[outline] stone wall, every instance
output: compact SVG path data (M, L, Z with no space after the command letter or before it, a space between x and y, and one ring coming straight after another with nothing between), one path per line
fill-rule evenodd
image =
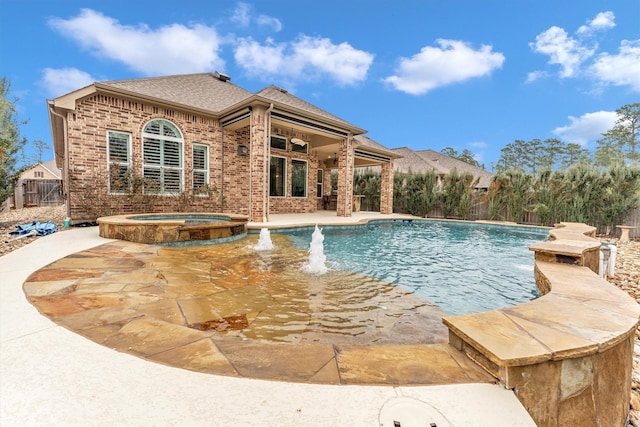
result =
M506 387L512 389L538 426L558 427L568 425L623 426L629 411L634 336L640 316L640 306L627 294L600 277L598 273L599 242L594 238L595 228L583 224L563 223L550 232L550 240L532 246L531 250L535 252L535 276L538 287L543 296L526 304L495 311L444 318L444 323L449 327L451 345L462 351L492 374Z

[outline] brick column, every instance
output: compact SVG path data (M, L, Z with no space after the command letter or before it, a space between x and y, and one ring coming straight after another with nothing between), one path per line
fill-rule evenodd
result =
M349 217L352 215L353 199L353 181L354 163L353 142L350 135L340 143L340 148L338 156L338 183L337 206L337 216Z
M265 123L266 108L260 106L256 106L252 109L250 124L250 170L249 174L250 184L250 194L249 215L250 221L262 222L265 216L265 206L268 196L268 186L266 180L268 177L269 159L265 159L266 151L267 147L265 141L266 136Z
M393 188L394 182L393 163L393 159L388 163L382 163L381 180L381 185L380 214L389 214L393 213Z

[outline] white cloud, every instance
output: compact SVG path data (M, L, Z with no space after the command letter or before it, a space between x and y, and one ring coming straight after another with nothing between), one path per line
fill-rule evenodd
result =
M527 75L526 83L531 83L538 80L543 78L548 77L549 73L545 71L539 70L537 71L529 72Z
M439 39L436 42L438 47L427 46L422 48L420 52L409 58L401 58L394 75L387 77L384 81L400 91L415 95L421 95L439 87L468 80L472 78L489 75L493 71L502 67L505 59L504 54L497 52L493 52L491 46L482 45L479 50L475 50L466 43L462 41Z
M530 43L530 46L535 52L548 55L550 64L556 64L561 65L562 69L560 76L564 78L569 77L573 77L579 70L580 66L583 62L594 54L595 49L590 49L583 45L576 39L569 36L565 30L556 26L554 26L537 36L535 43Z
M89 85L97 80L89 74L75 68L65 68L59 69L45 68L43 71L43 76L39 84L44 87L48 95L52 98L57 97L84 87Z
M595 31L611 29L611 28L615 27L615 15L610 11L598 13L594 19L590 21L587 21L587 24L580 27L576 32L576 34L581 35L590 35Z
M249 27L254 22L259 26L269 28L275 32L279 32L282 28L282 24L280 20L269 15L261 14L256 17L254 15L253 7L249 4L243 2L239 2L233 11L230 17L230 21L241 27Z
M279 19L266 15L259 15L256 19L257 24L260 26L268 27L272 29L273 31L278 32L282 30L282 24Z
M365 79L369 68L373 60L373 54L354 48L347 43L334 44L327 38L301 36L294 42L277 44L269 38L263 45L250 38L240 39L235 51L235 61L251 74L260 75L266 78L279 77L312 78L327 76L342 85L357 84Z
M596 55L599 45L592 40L596 32L608 30L616 26L614 12L607 11L599 13L591 20L577 30L575 38L568 35L564 29L556 26L550 28L536 37L536 41L529 44L533 51L549 56L549 64L556 64L561 66L560 78L566 78L585 77L594 79L600 85L630 86L634 91L640 91L640 40L621 40L618 54L612 54L605 52ZM535 81L544 76L543 72L539 71L528 72L527 83Z
M250 16L251 12L251 7L248 3L239 2L236 7L233 11L230 17L230 21L238 25L239 26L244 27L248 26L251 20Z
M168 25L154 30L143 24L134 27L120 24L117 20L90 9L82 9L78 16L67 20L56 18L49 20L49 25L64 35L74 40L97 57L118 61L137 71L147 75L161 75L213 71L217 69L224 69L224 61L219 57L220 41L214 28L196 24L187 27L181 24Z
M618 86L629 85L635 91L640 92L640 39L631 41L623 40L621 43L618 54L614 55L606 53L599 55L591 67L590 70L599 80L606 84L610 84Z
M488 144L485 142L479 141L475 141L477 142L471 142L467 144L469 146L476 149L483 149L488 147Z
M609 130L614 126L617 116L616 111L597 111L599 112L587 113L577 118L572 116L568 116L570 123L569 125L556 128L552 132L565 142L578 144L584 147L590 142L601 138L601 134Z

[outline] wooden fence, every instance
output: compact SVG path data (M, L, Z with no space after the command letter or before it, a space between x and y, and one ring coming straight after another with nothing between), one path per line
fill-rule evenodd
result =
M630 231L630 237L635 238L640 238L640 206L631 210L621 225L626 225L635 227L635 229ZM489 207L486 201L474 202L474 204L467 219L472 221L489 219ZM362 199L361 208L364 211L379 211L379 196L374 198L366 197ZM527 211L521 224L532 225L542 225L539 220L538 215L535 211ZM444 218L441 208L438 205L428 213L427 217L432 218ZM620 230L616 229L611 231L615 236L620 236Z
M61 180L22 180L22 186L17 189L18 191L22 191L21 197L22 203L22 207L52 206L59 205L63 203L62 189ZM16 204L20 198L16 193Z

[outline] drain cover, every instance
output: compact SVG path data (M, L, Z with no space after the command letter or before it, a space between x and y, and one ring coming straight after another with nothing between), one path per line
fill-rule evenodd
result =
M424 402L410 398L403 397L401 398L395 398L389 401L381 408L379 417L380 427L451 427L450 424L442 414L434 407Z

